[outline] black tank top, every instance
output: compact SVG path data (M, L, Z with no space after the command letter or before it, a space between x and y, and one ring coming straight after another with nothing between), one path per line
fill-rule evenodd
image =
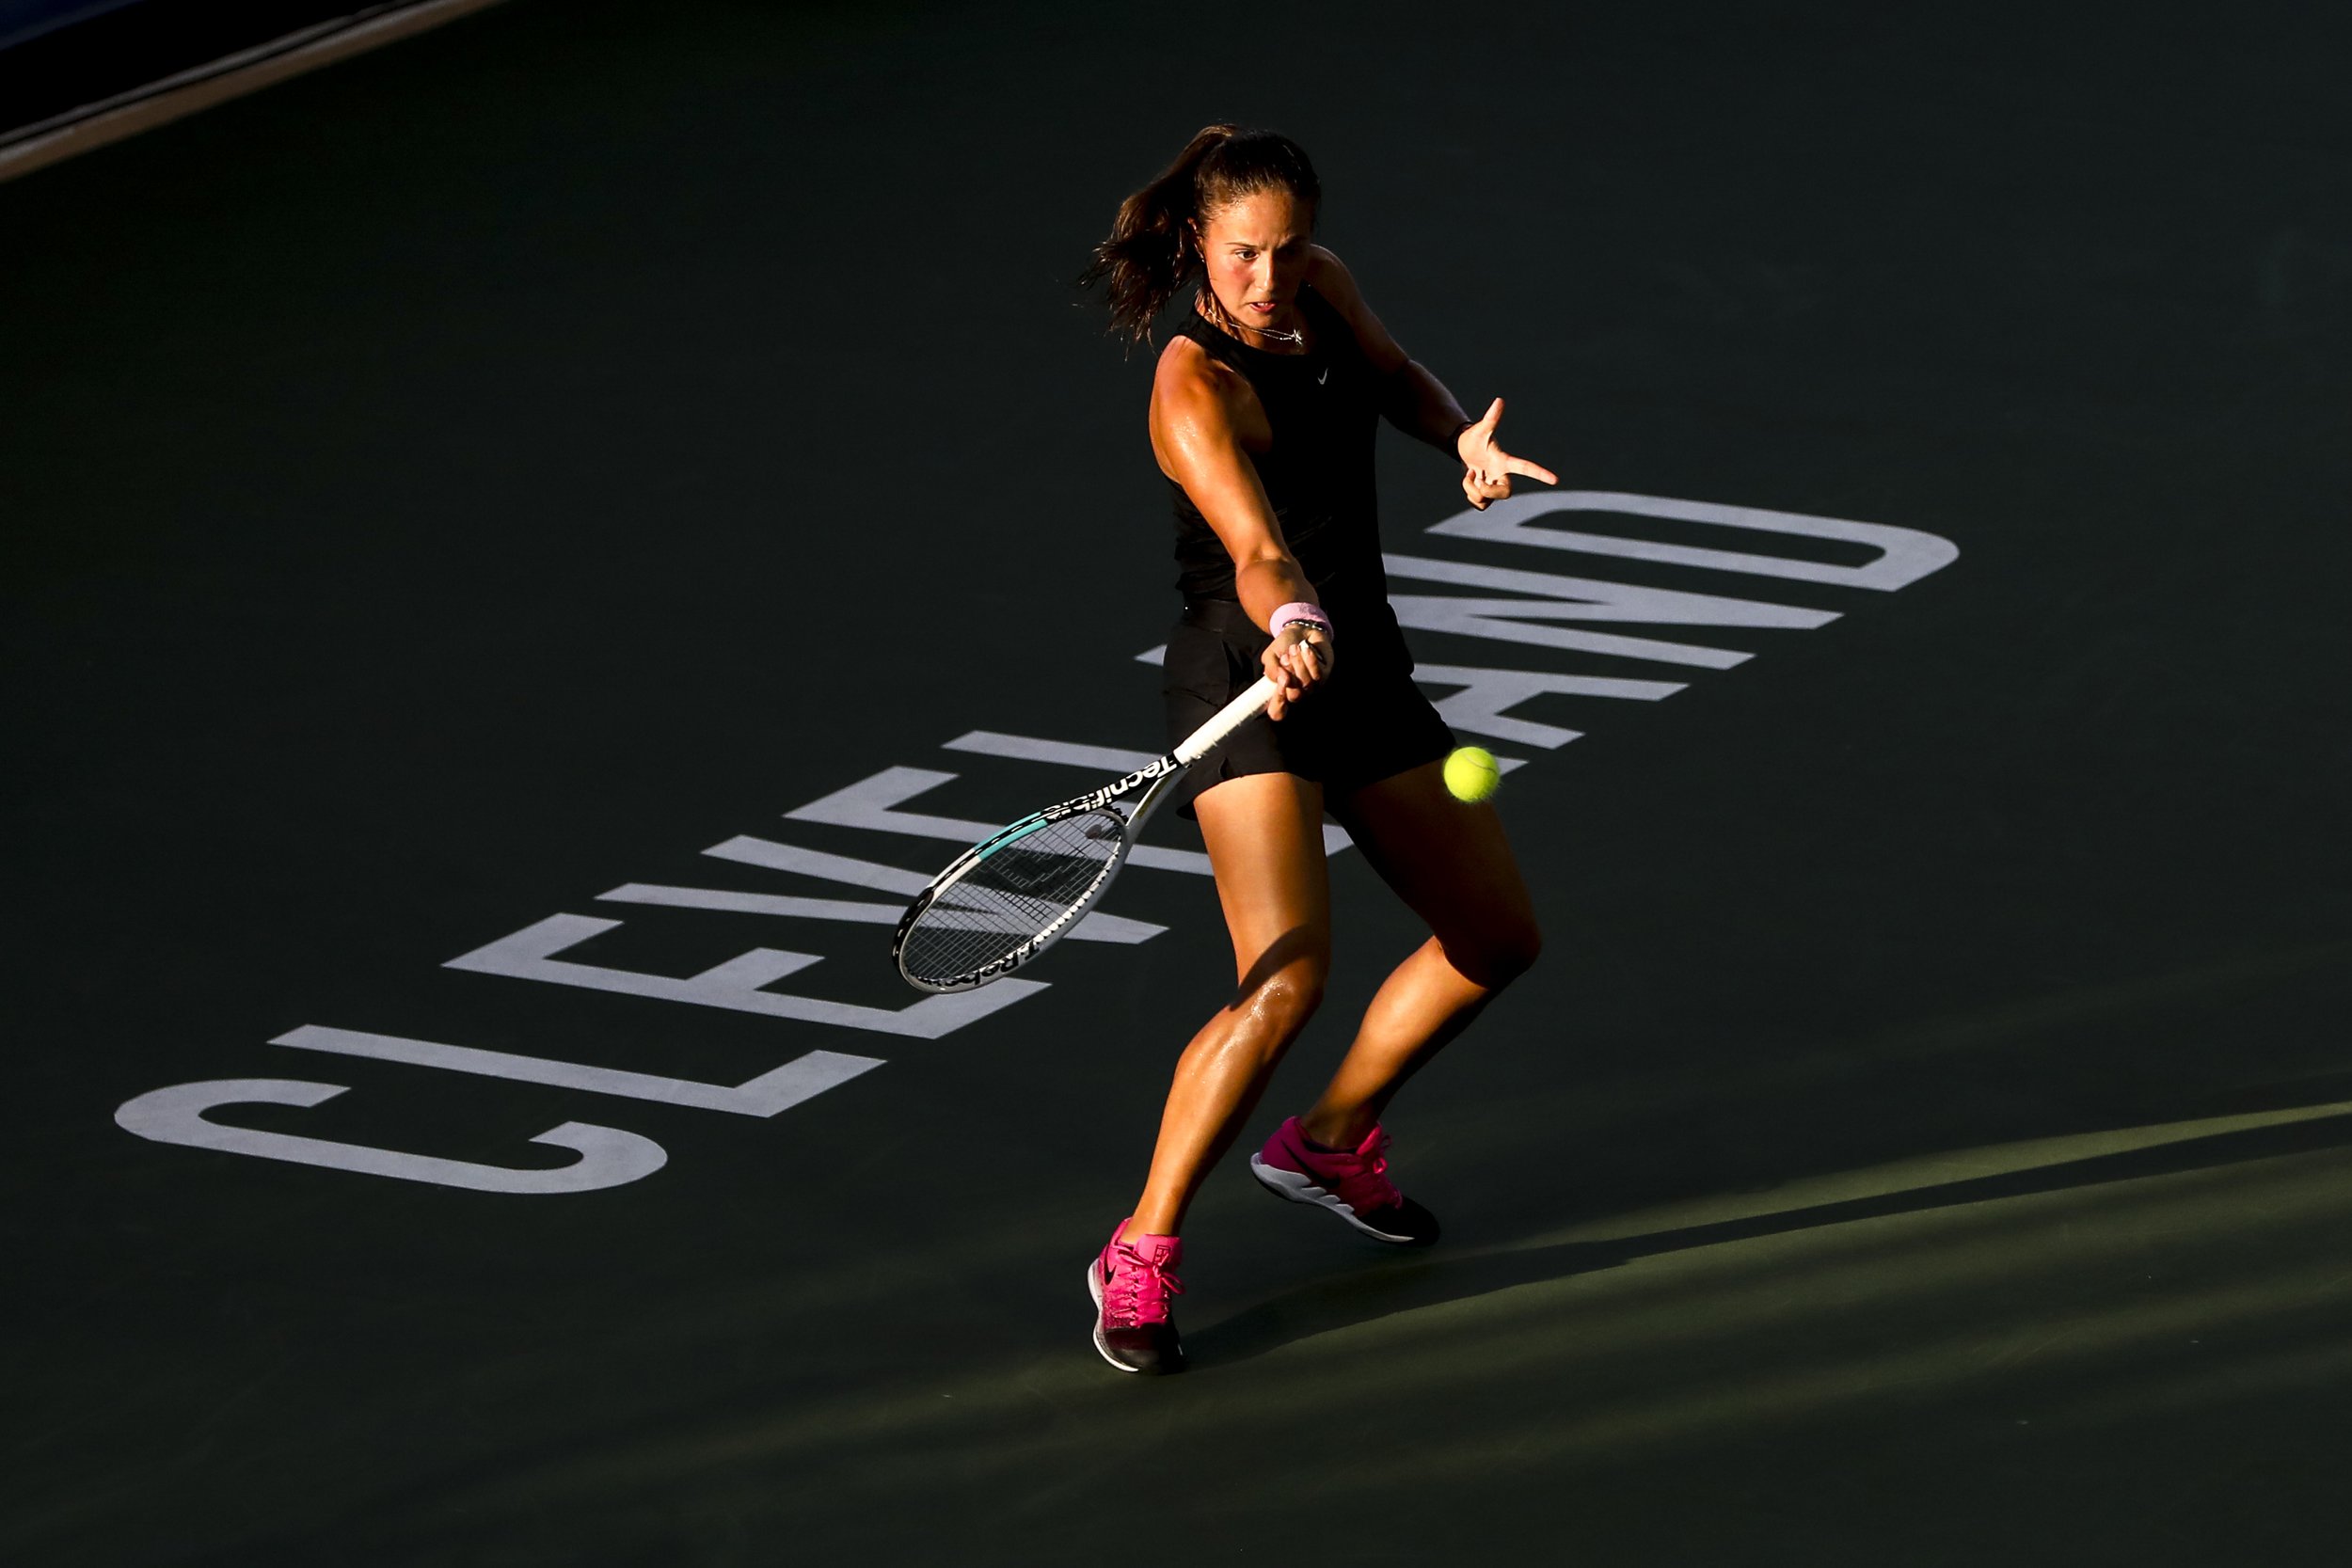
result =
M1290 548L1325 604L1385 600L1386 585L1379 546L1374 459L1381 378L1369 363L1345 318L1309 285L1295 301L1308 325L1311 346L1306 354L1279 354L1253 347L1189 309L1176 331L1248 379L1265 411L1273 438L1267 451L1249 454ZM1223 544L1181 485L1172 480L1178 587L1187 603L1236 599L1234 562Z

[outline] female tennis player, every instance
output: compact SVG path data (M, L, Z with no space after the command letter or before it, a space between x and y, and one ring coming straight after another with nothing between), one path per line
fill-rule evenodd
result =
M1529 897L1493 808L1454 800L1441 782L1452 732L1410 679L1413 664L1387 599L1375 499L1374 440L1380 419L1459 459L1464 491L1474 507L1509 495L1514 475L1553 483L1555 475L1498 445L1499 399L1476 420L1389 335L1335 254L1311 243L1321 189L1306 152L1283 135L1216 124L1201 131L1160 177L1126 199L1085 281L1104 283L1113 330L1145 341L1161 309L1190 294L1158 359L1148 419L1152 450L1172 488L1182 612L1167 641L1164 691L1170 740L1184 736L1264 673L1279 685L1267 711L1191 769L1173 802L1201 828L1234 953L1238 988L1181 1054L1142 1196L1089 1268L1097 1349L1115 1368L1138 1373L1180 1371L1184 1357L1170 1310L1184 1212L1321 999L1330 958L1329 895L1320 824L1327 808L1432 934L1381 985L1335 1075L1305 1114L1286 1119L1250 1162L1254 1175L1279 1196L1326 1208L1364 1235L1404 1246L1435 1242L1438 1224L1390 1180L1381 1114L1399 1086L1536 958L1540 940Z

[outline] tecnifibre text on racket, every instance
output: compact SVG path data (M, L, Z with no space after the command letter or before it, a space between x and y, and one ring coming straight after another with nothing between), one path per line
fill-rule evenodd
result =
M914 898L898 924L892 941L892 958L908 983L925 991L943 992L977 988L1027 964L1070 931L1106 892L1148 817L1190 766L1267 705L1278 689L1271 676L1261 678L1167 754L1113 783L1016 821L966 850Z

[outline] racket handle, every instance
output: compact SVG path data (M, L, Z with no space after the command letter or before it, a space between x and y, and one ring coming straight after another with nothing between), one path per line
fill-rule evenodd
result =
M1238 696L1180 744L1174 753L1180 763L1189 765L1218 744L1242 724L1262 712L1277 691L1277 684L1271 676L1263 676Z

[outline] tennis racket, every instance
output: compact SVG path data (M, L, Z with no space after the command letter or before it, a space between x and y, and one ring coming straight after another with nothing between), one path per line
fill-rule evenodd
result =
M919 990L944 992L974 989L1027 965L1070 931L1105 894L1149 817L1189 767L1266 706L1278 689L1271 676L1259 679L1169 752L1102 788L1040 811L1010 824L965 851L914 899L895 929L891 955L901 975Z

